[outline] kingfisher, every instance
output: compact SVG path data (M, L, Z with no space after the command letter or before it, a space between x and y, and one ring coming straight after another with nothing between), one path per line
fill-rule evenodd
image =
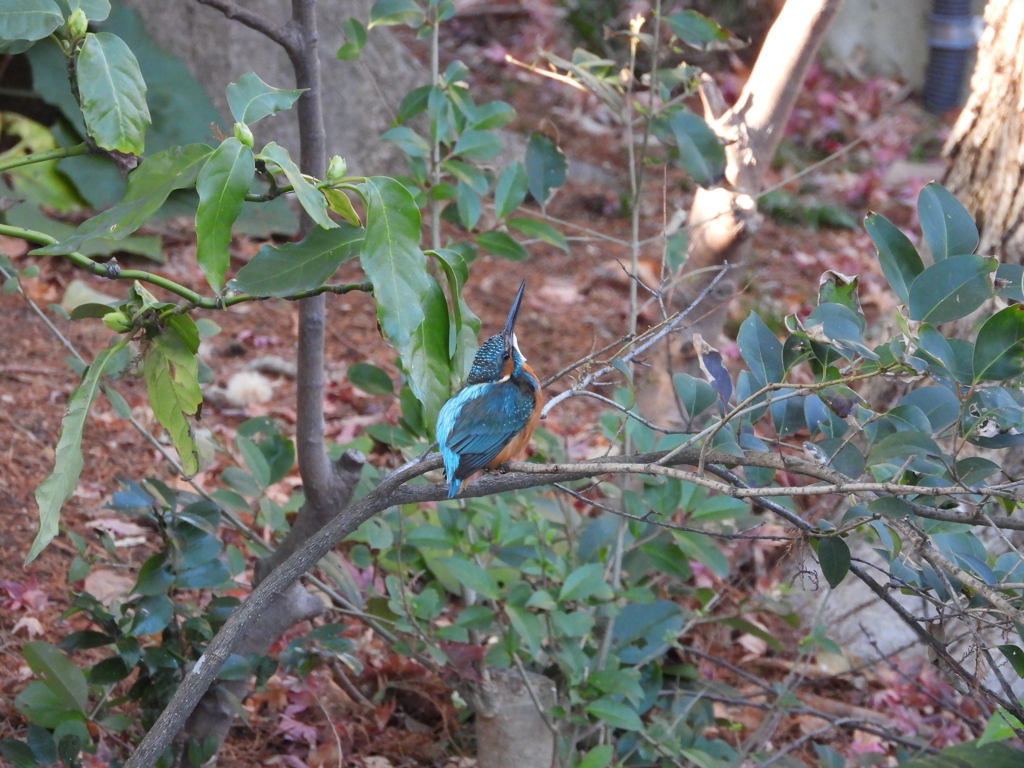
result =
M465 385L459 392L445 403L438 416L436 432L449 486L448 498L457 496L462 482L480 469L496 467L515 458L525 449L539 421L543 398L539 379L529 366L519 348L514 328L526 284L525 279L520 286L501 333L491 336L478 349Z

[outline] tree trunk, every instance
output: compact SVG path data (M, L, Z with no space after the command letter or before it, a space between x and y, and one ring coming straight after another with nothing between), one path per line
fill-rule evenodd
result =
M971 94L944 148L944 154L952 160L943 184L964 203L978 224L981 237L979 253L994 255L1002 261L1019 264L1024 263L1024 4L1017 0L988 0L985 12L986 28L980 41L977 62L971 82Z
M764 170L770 166L804 80L834 15L844 0L787 0L765 39L750 76L735 105L727 108L720 91L709 76L704 75L701 88L706 120L726 148L725 182L715 189L698 189L687 220L689 239L687 260L668 304L677 311L690 306L726 262L733 268L745 260L751 235L757 230L760 220L755 197L765 189ZM690 353L692 333L698 332L715 346L724 324L727 303L737 289L733 269L691 313L692 320L680 337L672 338L656 352L644 381L640 381L637 394L639 410L657 423L678 427L681 415L675 398L672 374L690 368L686 356Z

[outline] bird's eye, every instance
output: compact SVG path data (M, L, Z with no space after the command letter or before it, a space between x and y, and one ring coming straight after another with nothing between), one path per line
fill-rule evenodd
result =
M502 356L503 361L507 361L510 357L510 353L506 352L504 352Z

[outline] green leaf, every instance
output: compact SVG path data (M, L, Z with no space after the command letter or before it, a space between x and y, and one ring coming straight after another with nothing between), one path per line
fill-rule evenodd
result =
M26 642L22 647L22 654L31 669L54 694L73 706L75 711L85 713L88 702L88 689L83 672L55 646L42 641Z
M908 308L911 319L936 325L964 317L980 307L993 293L993 283L990 274L996 270L998 264L997 260L974 255L954 255L928 267L910 285Z
M458 160L449 160L442 163L443 168L459 181L466 184L479 194L483 195L487 193L489 186L489 182L487 176L479 169L467 163L462 162Z
M586 712L611 727L631 731L640 731L644 729L639 716L633 708L608 696L605 696L587 705Z
M457 557L442 557L437 559L438 564L447 569L459 583L485 597L496 600L500 598L500 593L497 585L489 573L473 561Z
M962 743L941 750L938 754L900 763L898 768L1018 768L1024 760L1024 752L1012 746L1002 743L981 744L985 739L984 735L981 740ZM999 711L992 718L990 723L1000 719ZM1013 731L1008 729L1007 737L1013 737Z
M220 295L230 260L229 248L233 226L240 213L255 172L254 156L251 150L233 137L228 137L212 154L200 172L197 181L199 203L196 215L197 259L211 287Z
M461 134L452 151L456 155L471 160L484 161L492 159L501 152L503 145L502 139L491 131L471 129L465 131Z
M513 121L516 115L515 110L507 103L500 101L491 101L477 107L471 114L467 114L467 120L470 128L487 131L503 127Z
M166 595L155 595L142 598L134 604L135 612L134 618L128 634L135 637L140 637L161 632L170 622L173 617L173 604Z
M674 34L687 45L702 50L708 50L712 48L714 43L729 40L731 35L713 20L695 11L687 10L677 12L667 15L664 19Z
M381 140L394 142L407 156L417 158L427 158L430 154L430 146L426 140L415 131L407 126L401 125L391 128L380 136Z
M97 22L106 20L110 14L111 8L109 0L76 0L70 0L69 6L76 5L84 12L88 20Z
M407 93L401 102L397 111L395 121L398 123L403 123L426 110L429 96L432 90L431 86L422 86Z
M538 616L523 607L506 604L504 606L505 613L508 617L510 625L524 641L531 655L537 656L541 651L541 646L546 634Z
M57 535L61 507L71 496L77 484L83 465L81 449L82 434L88 410L97 393L104 368L126 343L127 338L115 347L100 352L84 374L81 382L71 394L61 426L61 432L55 452L54 469L36 488L35 496L40 516L39 530L26 558L26 564L34 560L46 545Z
M146 158L129 176L126 193L120 203L79 225L74 234L56 244L35 250L33 254L48 255L65 255L80 249L84 243L99 238L121 240L134 232L148 222L173 191L191 186L196 182L202 166L213 150L205 144L192 144L181 147L174 147Z
M376 0L370 11L368 28L372 29L377 26L399 25L400 24L416 28L420 27L425 22L425 14L418 4L411 0Z
M693 418L699 415L709 408L719 397L712 386L705 381L686 374L673 374L673 383L680 400L688 415Z
M877 250L882 271L893 290L905 305L909 305L910 286L918 275L924 271L924 266L920 256L908 238L894 225L882 216L875 213L869 213L865 219L865 227Z
M770 383L778 383L783 380L785 373L782 357L782 345L756 312L752 312L740 326L737 342L740 353L761 388Z
M513 218L505 223L510 227L528 237L536 239L554 246L569 254L569 248L564 236L549 223L531 218Z
M327 201L323 194L312 184L304 178L299 168L292 160L286 149L273 142L265 146L259 156L276 164L284 173L292 187L301 206L318 225L326 229L330 229L339 226L327 215Z
M483 233L477 236L476 241L480 247L500 257L513 261L523 261L530 257L528 251L508 234L504 232L493 231Z
M867 459L868 465L875 465L893 458L904 458L922 454L934 456L943 456L942 451L930 436L923 432L909 430L890 434L880 440L872 447Z
M1010 663L1014 670L1020 678L1024 678L1024 651L1019 646L1011 645L998 645L998 649Z
M978 334L973 358L974 374L974 383L987 380L1002 380L1014 378L1024 372L1024 305L1011 305L992 316L984 323Z
M528 181L525 167L518 161L513 161L503 170L497 181L495 192L495 213L499 219L507 216L522 204L527 193Z
M593 595L605 587L604 576L604 565L600 563L592 563L581 566L570 573L564 580L558 599L562 602L583 600Z
M279 246L264 245L250 262L241 268L231 284L233 289L259 296L290 296L322 286L334 273L340 264L358 255L363 244L364 233L362 229L342 223L332 229L313 228L299 243L286 243Z
M32 722L47 728L55 728L75 717L82 718L83 714L68 697L55 693L47 684L41 681L32 681L14 700L15 708L24 715ZM33 762L33 768L39 763Z
M543 209L553 191L565 183L567 163L564 155L552 140L541 134L533 133L528 142L525 159L525 167L530 193Z
M270 467L268 461L254 440L242 435L238 435L235 441L245 465L261 489L265 489L270 483Z
M914 515L913 509L908 502L896 497L882 497L872 501L867 507L867 514L872 515L878 514L887 517L900 518Z
M378 319L387 337L399 353L410 380L410 388L424 406L424 419L431 425L449 393L449 330L447 305L442 291L427 271L426 257L419 248L420 214L410 193L401 183L386 177L371 177L358 187L367 211L367 228L360 261L374 288Z
M365 45L367 40L367 30L357 19L349 17L343 21L341 27L346 41L339 49L336 54L336 58L343 60L354 60L358 59L362 49Z
M350 383L369 394L384 396L390 396L394 394L394 386L392 381L385 371L373 365L365 363L357 363L350 366L346 372Z
M681 165L697 184L704 187L710 187L723 176L725 165L724 148L719 141L717 136L702 118L695 114L684 111L675 111L668 117L668 124L677 146Z
M198 471L198 453L192 433L191 424L188 417L195 415L202 402L202 393L198 383L198 364L196 358L177 334L165 333L154 337L145 353L143 367L150 403L156 418L167 431L177 451L181 465L187 475L191 475Z
M479 221L481 213L480 197L470 186L460 180L457 185L457 192L456 196L459 221L467 231L471 231Z
M87 34L76 64L76 74L79 87L80 102L88 134L101 148L139 156L143 152L146 129L152 120L146 100L146 86L135 57L125 42L115 35L101 32Z
M0 40L9 41L33 41L45 38L63 23L63 17L59 8L53 0L19 0L0 8Z
M820 539L818 546L818 557L822 572L831 588L836 588L843 580L848 573L851 560L851 556L849 548L845 541L838 537Z
M979 243L979 235L978 230L971 216L955 196L935 181L923 187L918 199L918 214L924 236L935 262L957 255L973 254Z
M477 340L482 321L469 308L462 295L462 290L468 277L468 267L460 253L450 248L427 252L437 258L448 280L449 294L453 297L452 318L449 340L449 352L453 376L460 381L468 375L478 344Z
M166 553L162 552L149 558L139 570L133 593L145 596L165 593L173 582L175 577L169 566Z
M124 658L119 655L115 655L99 662L90 669L87 682L91 685L108 685L116 683L124 679L133 671L133 667L129 666Z
M611 763L612 758L614 754L614 747L609 744L604 744L591 749L579 763L577 768L607 768Z
M244 74L235 82L228 85L226 91L229 108L235 121L250 125L266 117L290 108L306 89L278 89L267 84L253 72Z
M361 221L349 197L343 190L327 188L322 188L321 191L326 198L330 209L342 217L350 224L355 227L361 227Z

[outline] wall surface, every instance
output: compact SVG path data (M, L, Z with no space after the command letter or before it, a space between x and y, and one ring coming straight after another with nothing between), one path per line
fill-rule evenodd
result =
M341 23L351 15L366 23L371 0L320 0L318 7L321 71L323 81L328 155L338 154L347 159L350 171L366 175L400 171L396 149L377 140L390 123L397 105L408 90L426 82L426 73L385 28L372 31L361 61L349 62L336 60L335 53L344 42ZM266 83L279 88L295 88L293 70L283 50L256 32L193 0L158 2L151 0L125 0L141 17L149 34L166 50L180 57L204 87L223 116L227 130L231 125L225 94L225 87L247 71L255 71ZM258 122L254 129L257 142L277 141L297 156L298 140L295 109ZM239 0L240 5L283 25L291 12L289 0Z

